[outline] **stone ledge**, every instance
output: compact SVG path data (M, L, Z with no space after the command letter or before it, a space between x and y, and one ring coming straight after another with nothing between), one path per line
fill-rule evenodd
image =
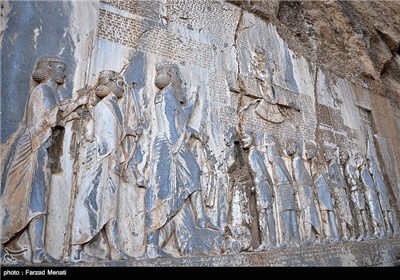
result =
M100 267L391 267L400 266L400 238L389 238L391 239L375 240L351 243L320 245L298 248L292 248L276 251L257 252L245 253L234 255L208 256L185 257L179 258L163 258L125 261L114 261L100 262L95 264L91 263L78 263L46 264L34 265L37 267ZM7 267L24 267L24 265L10 265Z

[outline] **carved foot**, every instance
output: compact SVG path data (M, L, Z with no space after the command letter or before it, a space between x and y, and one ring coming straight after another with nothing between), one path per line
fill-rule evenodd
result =
M300 247L300 243L296 242L294 242L290 244L290 247L293 248L299 248Z
M309 238L307 239L302 243L306 246L309 246L313 244L313 240L311 238Z
M38 250L33 253L32 259L32 263L36 264L43 263L57 263L61 262L43 250Z
M202 228L207 228L212 230L221 231L221 229L217 226L212 223L209 219L204 219L199 221L199 227Z
M369 240L373 239L373 235L370 233L369 233L365 235L364 240Z
M115 252L111 252L111 260L116 260L114 261L123 260L130 260L134 259L134 258L130 256L121 250L116 250Z
M149 245L147 246L147 250L141 257L140 255L139 259L143 259L148 258L150 259L168 257L172 257L171 255L167 253L159 247L157 246Z
M23 261L19 259L17 259L13 257L7 256L9 257L2 258L1 261L1 265L24 265L27 264Z
M74 263L82 262L89 263L99 262L100 260L99 258L91 256L84 252L83 250L79 249L80 250L73 251L71 255L70 261Z
M22 265L26 263L22 260L18 259L11 255L3 249L1 249L1 265L11 265L9 264L16 265Z
M240 252L241 248L241 243L233 238L232 237L228 237L223 243L223 252L226 253L236 254Z
M289 248L289 247L288 243L285 242L283 243L278 247L281 249L285 249Z
M365 239L363 235L359 235L355 240L355 242L359 242L364 240Z
M333 244L336 244L341 242L342 241L338 238L334 238L332 241Z
M260 246L255 249L254 248L254 252L258 252L265 251L267 247L266 245L262 244Z
M346 236L343 236L342 238L342 242L349 242L350 238L351 237Z

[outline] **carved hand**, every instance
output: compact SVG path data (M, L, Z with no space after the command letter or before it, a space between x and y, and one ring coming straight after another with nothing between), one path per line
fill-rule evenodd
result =
M143 128L141 125L137 127L134 131L134 132L137 137L141 136L143 133Z
M89 95L88 94L84 94L84 95L78 98L77 102L78 106L82 105L86 105L87 104L89 99Z
M143 188L147 188L147 184L145 182L145 178L143 176L139 176L136 181L137 182L137 186Z

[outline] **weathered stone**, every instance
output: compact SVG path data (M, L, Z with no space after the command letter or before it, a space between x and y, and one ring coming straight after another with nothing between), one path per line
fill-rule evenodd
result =
M2 112L1 127L1 182L2 264L16 266L29 264L79 266L291 266L397 266L400 210L400 54L400 4L393 1L368 2L346 1L249 1L217 0L195 1L99 0L94 1L3 1L1 5Z

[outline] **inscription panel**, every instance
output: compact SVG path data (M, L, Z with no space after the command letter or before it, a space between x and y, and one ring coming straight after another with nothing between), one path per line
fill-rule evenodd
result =
M206 34L230 44L233 42L234 36L233 36L240 13L240 8L228 4L223 1L209 0L196 1L178 0L167 0L166 5L166 11L169 18L180 25L185 26L190 30L194 30Z
M124 16L100 8L100 13L98 33L99 38L111 41L132 48L136 48L141 51L155 54L177 62L185 62L205 68L211 67L212 63L212 48L206 44L195 41L191 39L164 29L159 28L129 17Z
M128 1L118 0L101 0L100 3L101 3L113 6L121 10L124 10L137 15L156 21L160 21L161 1L157 0L132 0Z

